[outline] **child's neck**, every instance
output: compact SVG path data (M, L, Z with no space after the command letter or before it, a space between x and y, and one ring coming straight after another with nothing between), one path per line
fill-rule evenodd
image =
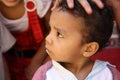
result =
M8 7L2 3L0 3L0 7L1 5L0 10L0 11L4 17L9 18L7 19L12 19L12 20L21 18L23 16L25 12L24 4L24 0L22 0L19 4L13 7Z
M73 73L77 78L79 80L85 80L85 79L91 71L94 64L94 62L90 60L89 60L82 62L73 64L71 63L61 63L61 65L62 65L67 69Z

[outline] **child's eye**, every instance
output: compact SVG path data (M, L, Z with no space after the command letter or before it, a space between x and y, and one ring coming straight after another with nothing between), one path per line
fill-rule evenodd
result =
M57 35L59 38L63 38L63 35L61 33L57 32Z

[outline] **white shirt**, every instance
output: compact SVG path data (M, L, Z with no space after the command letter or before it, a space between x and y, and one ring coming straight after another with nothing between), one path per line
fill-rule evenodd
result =
M113 79L112 74L108 67L107 68L107 64L110 64L108 62L104 62L102 61L96 60L91 72L89 74L86 78L85 80L112 80ZM66 69L58 63L56 61L52 61L53 65L53 67L48 70L46 74L46 80L78 80L74 75L74 74Z

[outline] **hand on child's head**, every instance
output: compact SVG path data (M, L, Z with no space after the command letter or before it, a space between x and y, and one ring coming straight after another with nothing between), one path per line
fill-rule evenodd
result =
M88 14L91 14L92 12L92 10L87 0L78 0L80 4L81 5L82 5L85 10ZM99 8L103 8L104 5L103 4L101 1L102 0L93 0L93 2L95 2ZM68 3L69 8L73 8L74 6L74 0L67 0L67 5ZM61 0L56 0L54 5L52 9L52 10L56 8L59 4Z

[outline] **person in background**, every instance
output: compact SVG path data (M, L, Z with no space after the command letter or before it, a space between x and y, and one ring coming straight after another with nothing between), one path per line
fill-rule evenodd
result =
M44 42L44 38L46 35L48 31L47 30L47 24L49 19L50 9L52 4L52 0L0 0L0 21L11 33L14 37L15 37L16 41L15 45L8 51L4 54L5 57L7 62L10 73L11 80L27 80L25 79L31 80L32 77L38 66L42 65L46 59L47 55L45 52Z
M96 6L97 5L90 0L88 0L88 1L93 11L91 15L88 15L83 8L78 2L77 0L74 0L74 4L75 4L73 9L68 8L66 1L67 0L62 0L59 5L59 6L54 9L51 15L49 25L50 23L50 31L47 37L46 38L46 51L52 60L47 63L39 68L35 74L32 80L80 80L118 80L120 79L120 75L119 71L117 71L115 67L108 62L106 62L99 60L91 61L90 57L98 52L106 46L106 44L110 37L112 33L113 27L113 19L111 7L107 5L105 0L101 0L104 4L104 9L100 9Z
M4 53L10 49L15 43L16 40L15 39L6 28L0 21L0 80L10 80L9 72L6 64L6 60L4 59L3 54Z

